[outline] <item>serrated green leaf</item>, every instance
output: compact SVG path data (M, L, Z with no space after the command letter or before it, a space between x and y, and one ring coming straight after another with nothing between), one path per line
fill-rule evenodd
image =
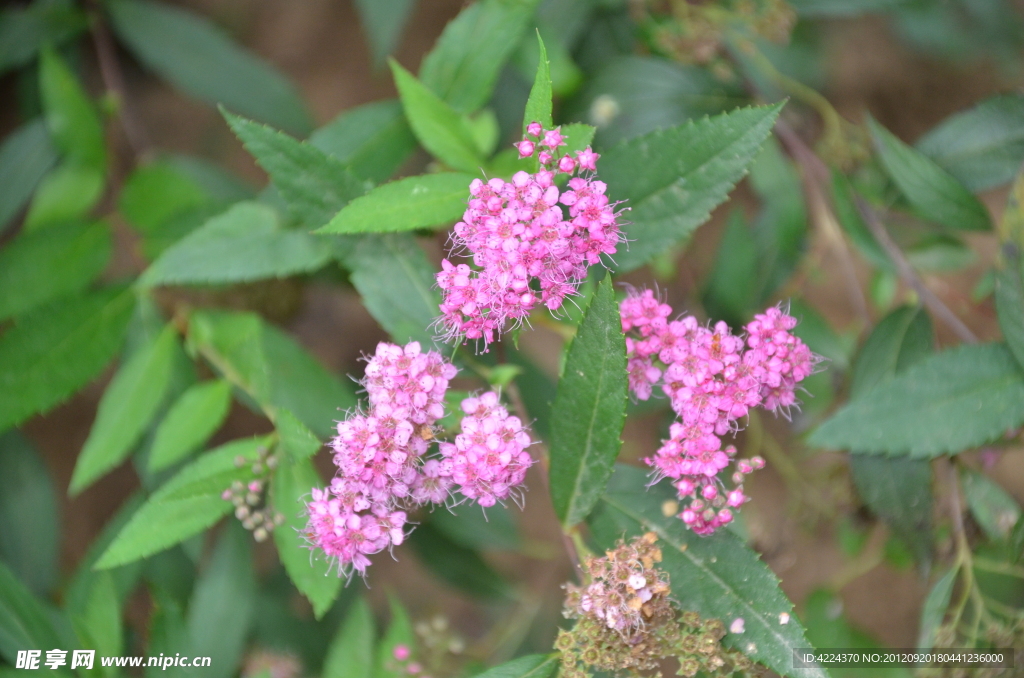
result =
M287 409L280 409L277 415L275 426L280 437L280 445L293 461L297 462L307 459L317 452L322 446L320 440Z
M106 167L106 151L102 124L94 107L73 73L53 49L42 49L39 72L41 96L47 124L53 143L65 156L82 165L101 170Z
M154 341L139 350L123 364L111 382L100 401L97 415L81 453L78 457L69 487L69 494L73 497L118 465L126 458L140 438L154 416L169 386L174 353L177 343L177 334L173 327L167 326Z
M230 481L217 489L210 486L209 479L224 476L233 472L244 478L245 469L236 467L236 458L240 457L246 462L254 462L258 457L258 451L268 445L270 439L263 437L233 441L203 455L180 471L157 490L131 518L96 563L95 569L106 569L129 563L164 550L205 529L232 510L232 504L221 497L222 491L230 485ZM201 488L193 493L190 488Z
M115 288L48 305L20 318L17 323L0 337L0 430L16 425L37 412L44 412L90 381L107 365L122 343L132 310L132 294Z
M45 176L39 184L29 206L24 222L24 230L34 230L44 226L62 223L86 217L102 196L105 179L103 169L73 161L66 161Z
M526 127L532 122L539 122L545 130L553 127L552 108L552 87L550 69L546 47L538 31L537 37L539 52L539 59L535 78L525 108L523 123L523 132L526 133Z
M314 132L309 139L310 144L346 164L356 176L377 183L386 182L412 154L417 148L417 141L405 118L400 101L391 99L372 103L346 110L336 118Z
M403 667L399 666L394 657L394 651L397 646L402 645L414 650L415 646L415 637L411 621L407 612L398 599L389 593L388 597L391 616L391 621L381 641L378 645L373 675L374 678L400 678L406 674Z
M307 142L302 142L269 127L221 110L233 132L269 175L274 185L288 204L289 210L310 230L326 223L349 201L365 193L369 185L354 175L348 167Z
M82 646L97 650L97 654L108 656L122 655L123 647L123 629L121 611L121 602L118 596L114 576L108 571L98 572L93 578L82 609L76 614L72 615L72 623ZM114 676L118 673L115 667L103 667L97 661L93 668L103 675Z
M1014 526L1021 517L1021 507L1011 495L990 479L979 473L968 470L961 475L966 501L975 519L991 540L1003 540L1008 538Z
M883 166L905 197L923 217L953 229L966 230L987 230L991 228L991 221L987 210L976 197L954 178L926 156L900 140L869 117L868 125Z
M559 664L559 657L555 654L542 655L536 654L518 658L478 674L473 678L547 678L552 675Z
M455 543L470 549L495 549L514 550L520 548L521 542L515 520L509 508L498 504L484 510L474 506L462 507L457 514L448 510L438 510L431 513L430 524Z
M870 453L878 452L924 458L959 452L995 440L1006 431L1024 423L1024 375L1003 343L963 346L936 354L912 367L889 382L871 390L863 397L851 401L815 431L809 441L814 446Z
M0 320L20 314L46 302L78 291L87 286L105 267L111 253L111 236L107 225L101 221L55 227L36 233L23 233L0 250Z
M430 329L439 314L440 297L435 288L434 269L423 251L410 235L388 235L362 237L342 263L351 273L350 280L361 296L365 307L396 342L403 344L410 340L419 341L426 349L435 343ZM388 271L388 275L380 275L380 271Z
M618 307L610 275L607 275L598 287L569 350L564 371L552 409L549 477L553 504L563 527L567 528L583 520L596 505L611 475L621 444L620 437L624 423L628 384L625 341L622 333Z
M695 228L708 219L711 210L724 200L734 185L745 173L772 128L782 105L746 108L627 140L605 153L600 161L599 172L612 200L623 200L630 211L623 219L632 222L623 229L629 242L614 257L616 270L627 271L638 267L667 248L689 237Z
M409 537L409 542L427 569L444 582L472 596L484 599L508 599L512 593L512 587L482 559L479 553L450 539L443 533L433 527L430 522L419 526Z
M433 226L447 225L459 219L466 210L470 183L475 177L469 174L447 172L409 177L374 188L369 193L354 200L347 205L327 224L316 232L344 234L403 231Z
M113 0L107 4L116 33L140 61L187 93L209 104L222 105L248 116L297 134L307 134L312 126L309 111L293 85L273 67L233 42L217 27L205 18L180 7L146 0Z
M466 120L433 92L395 61L391 60L390 64L406 117L417 139L434 156L454 169L476 174L484 163Z
M851 397L856 398L866 393L876 386L893 378L896 374L919 362L932 353L933 333L930 318L922 307L903 306L891 312L879 322L859 352L851 380Z
M353 603L332 641L324 662L322 678L366 678L372 674L374 657L375 627L372 612L364 597L360 596Z
M57 582L60 530L56 492L46 466L28 440L17 431L10 431L0 436L0 526L0 558L25 585L38 595L47 595Z
M298 459L293 455L279 456L279 464L271 486L274 509L284 514L284 522L272 531L281 561L297 589L311 602L316 619L320 619L331 607L341 589L342 580L339 572L331 573L331 563L321 555L312 558L302 533L307 523L305 502L309 497L311 489L324 487L322 481L308 458Z
M378 65L383 63L384 58L393 52L415 5L414 0L356 0L355 5L359 13L364 32L369 40L374 63Z
M949 117L916 142L916 147L971 190L981 191L1012 181L1024 160L1024 94L1007 94L985 100L970 109Z
M178 284L223 284L286 276L318 270L331 258L331 251L328 244L305 233L282 229L272 208L259 203L243 202L233 206L168 248L140 277L139 284L145 287Z
M176 400L157 428L148 458L149 469L152 473L162 470L183 460L197 449L220 427L228 413L231 400L230 384L222 379L199 383L191 387Z
M420 80L459 113L473 113L489 100L502 68L520 41L538 0L481 0L463 10L445 29L434 48L424 59L420 71Z
M619 465L611 480L607 491L589 522L595 537L602 548L612 548L618 539L636 536L652 530L663 541L661 569L668 573L674 598L682 609L695 611L706 619L720 619L728 628L737 617L745 620L744 634L729 633L722 640L723 644L736 649L784 676L823 677L829 675L824 669L793 670L793 649L810 647L801 624L791 616L785 624L781 615L792 615L793 606L780 589L778 579L754 552L729 531L721 530L710 536L702 537L690 530L674 515L666 516L662 509L663 502L675 500L675 493L664 483L648 489L648 477L641 469Z
M35 650L50 649L62 647L61 639L55 630L44 607L13 574L4 563L0 561L0 655L13 667L16 663L18 650ZM44 674L67 676L71 674L66 671L52 671L44 665L45 651L40 661L38 670Z
M118 209L131 225L144 233L152 232L173 217L182 213L210 202L211 198L198 182L167 161L158 161L136 168L126 179L118 198Z
M1004 246L1004 267L997 272L996 281L995 300L999 324L1004 337L1019 366L1024 370L1024 270L1020 257L1012 246Z
M256 579L252 561L251 535L238 523L233 521L225 527L214 550L208 566L198 577L186 617L190 651L197 655L211 658L210 666L203 669L202 673L217 678L227 678L234 675L242 658L255 607Z
M959 568L954 567L949 570L935 582L923 604L917 644L917 649L924 652L930 651L934 646L937 631L943 620L950 601Z
M13 217L19 212L29 199L42 179L57 162L58 157L51 141L45 120L36 119L21 126L8 135L0 146L0 234L4 231Z
M9 6L0 13L0 73L28 65L35 57L44 44L60 44L84 30L87 26L86 14L75 4L68 2L34 2L25 6Z

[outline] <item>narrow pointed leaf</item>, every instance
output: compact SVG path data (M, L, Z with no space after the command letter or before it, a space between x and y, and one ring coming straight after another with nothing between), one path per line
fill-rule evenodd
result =
M549 129L553 126L552 111L552 87L549 62L546 47L538 31L537 37L539 52L539 61L534 81L526 105L523 122L523 130L525 135L527 125L533 122L539 122L545 129Z
M322 678L366 678L372 675L374 654L375 626L372 612L364 597L360 596L352 604L328 650L324 663Z
M364 33L369 40L374 63L378 65L383 63L384 59L393 52L415 5L415 0L356 0L355 5L359 12Z
M42 659L45 659L45 649L62 648L62 642L49 618L47 611L42 604L14 575L3 562L0 562L0 654L11 666L15 666L18 650L44 650ZM43 674L70 676L68 671L52 671L46 667L41 659L39 669Z
M628 385L625 342L611 278L607 275L593 297L567 356L565 368L552 409L550 456L550 487L556 513L565 528L583 520L595 506L609 479L621 445L620 437L624 423Z
M936 581L923 604L917 644L917 649L924 652L930 651L935 646L936 633L943 620L951 598L959 568L954 567L949 570Z
M322 444L310 430L287 409L280 409L277 414L275 425L279 435L281 447L296 463L309 458L321 448Z
M220 426L227 415L231 400L230 384L223 380L211 380L192 386L176 400L157 428L148 460L151 472L162 470L184 459L202 445Z
M37 119L27 123L10 133L0 145L0 234L4 231L12 219L26 204L39 183L51 168L56 164L58 157L50 138L46 123L42 120Z
M405 118L401 104L398 100L392 99L367 104L346 110L336 118L314 132L309 139L310 144L347 165L356 176L377 183L383 183L392 177L417 148L417 141Z
M411 649L415 649L415 636L409 615L398 599L389 594L389 605L391 613L391 620L386 632L378 646L373 676L377 678L400 678L407 674L403 667L398 664L394 657L394 651L397 646L403 645Z
M409 177L377 187L346 205L331 221L316 232L342 234L404 231L433 226L446 226L461 218L466 209L470 182L474 179L474 175L460 173L440 173Z
M975 471L965 471L962 475L964 496L974 518L989 538L997 541L1007 539L1021 515L1021 507L1010 494L991 479Z
M106 148L101 121L95 108L74 74L63 60L51 49L43 49L40 62L40 91L47 124L54 144L65 156L82 165L101 170L106 166Z

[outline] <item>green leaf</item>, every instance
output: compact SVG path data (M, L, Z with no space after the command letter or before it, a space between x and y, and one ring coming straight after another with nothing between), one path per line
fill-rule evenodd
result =
M220 427L227 415L231 400L230 384L223 380L213 380L196 384L183 393L174 403L157 428L148 458L150 472L157 472L182 461L201 446Z
M0 147L0 232L4 231L11 219L19 212L29 199L39 183L57 161L58 157L51 141L45 121L37 119L21 126L7 136Z
M924 458L959 452L995 440L1008 430L1024 424L1024 375L1003 343L963 346L939 353L915 365L889 382L871 390L861 398L852 400L815 431L808 442L815 446L871 453L878 452Z
M374 678L401 678L405 673L396 663L394 657L394 649L401 644L413 650L415 646L415 637L408 613L397 598L389 594L388 598L391 615L391 621L383 638L378 646L376 659L373 674Z
M53 49L44 49L41 54L40 69L40 91L47 124L54 145L66 156L82 165L101 170L106 167L106 151L102 124L94 107L75 76Z
M536 654L520 657L478 674L473 678L547 678L552 675L559 664L558 654L550 654L546 655Z
M0 13L0 73L16 68L27 66L35 57L44 44L60 44L84 30L87 26L86 16L79 6L69 2L34 2L25 6L9 6Z
M309 139L310 144L347 165L356 176L377 183L385 182L401 167L417 148L417 141L404 116L401 104L398 100L384 100L356 107L345 111L332 121L314 132Z
M296 134L307 134L312 127L310 113L293 85L273 67L233 42L217 27L205 18L179 7L146 0L113 0L107 4L117 34L141 62L187 93L209 104L222 105L246 115Z
M158 161L137 168L126 179L118 199L118 208L131 225L144 233L152 232L173 217L210 202L211 198L198 182L167 161Z
M328 244L305 233L281 229L273 208L259 203L243 202L235 205L183 238L164 252L138 280L143 287L178 284L223 284L286 276L318 270L331 258L331 251Z
M86 217L102 196L105 180L104 169L68 160L45 176L39 184L30 204L24 223L24 229L29 230Z
M325 658L321 678L366 678L372 674L374 653L375 627L372 612L364 597L360 595L353 603L332 641Z
M173 326L167 326L156 339L132 355L117 372L100 401L99 408L88 438L77 460L69 488L69 495L75 496L124 460L147 428L163 399L170 382L172 365L178 336Z
M560 126L561 131L565 138L566 145L560 151L566 154L573 154L591 145L596 131L596 127L582 123L573 123Z
M445 29L434 48L425 58L420 69L420 78L425 85L458 112L471 113L483 106L490 98L500 73L507 60L519 43L538 0L481 0L463 10Z
M999 324L1005 339L1019 366L1024 370L1024 268L1019 255L1013 246L1007 245L1003 248L1005 262L1004 267L997 272L995 298Z
M251 535L235 521L225 526L207 567L197 579L186 619L190 651L197 656L211 657L211 665L200 672L215 678L228 678L234 675L242 658L255 607L256 579L252 561Z
M602 548L612 548L618 539L636 536L653 530L663 542L663 560L660 567L669 574L674 598L682 609L695 611L706 619L721 619L727 628L737 617L745 620L744 634L727 634L722 642L785 676L822 677L829 675L824 669L793 670L793 649L810 647L800 623L792 614L793 606L780 589L778 579L756 553L726 529L706 537L696 535L671 513L667 518L662 508L664 503L675 500L674 493L665 482L648 489L648 477L641 469L619 465L597 510L589 521L595 537Z
M506 599L512 596L512 587L482 559L479 553L450 539L442 532L434 528L430 522L418 527L409 537L409 542L427 569L437 577L451 586L472 596L484 599Z
M0 654L11 666L15 666L18 650L44 650L39 667L44 674L57 675L71 675L64 671L51 671L43 664L46 649L60 648L63 644L52 624L46 609L14 575L3 562L0 562Z
M178 154L167 155L165 161L170 167L179 172L197 185L202 187L203 192L215 200L230 203L254 198L258 194L253 185L218 165L206 159L198 157Z
M275 424L279 435L281 446L294 462L299 462L309 458L321 448L322 444L311 431L290 412L284 408L278 412Z
M878 385L891 379L898 373L921 361L932 352L933 334L930 318L922 307L903 306L891 312L879 322L859 352L852 376L850 392L853 398L859 397Z
M414 0L356 0L355 5L360 15L361 23L370 44L373 60L376 65L382 64L384 59L393 52L415 5Z
M532 122L540 122L544 129L549 129L553 127L552 109L552 87L549 62L546 47L538 31L537 37L539 50L539 59L534 82L530 91L525 109L523 123L523 132L526 133L526 127Z
M844 230L867 261L882 271L894 273L895 268L888 256L865 224L854 202L854 192L849 180L840 171L832 170L832 196L837 218Z
M111 252L111 236L107 225L101 222L71 224L34 233L22 233L0 251L0 320L21 314L44 303L76 292L87 286L105 268Z
M993 540L1004 540L1008 538L1014 526L1021 517L1021 508L1013 497L997 484L982 474L969 470L962 473L962 479L965 498L973 516L989 538Z
M868 13L884 12L897 9L903 5L909 4L910 0L792 0L791 4L800 17L853 17Z
M447 225L461 218L466 209L470 183L475 177L469 174L455 173L440 173L409 177L374 188L367 194L352 201L337 214L328 224L319 229L317 233L335 233L342 234L403 231L433 226Z
M114 576L108 571L98 572L93 578L82 609L72 616L72 622L82 646L96 650L98 655L113 656L123 654L123 630L120 599L116 587ZM114 667L102 667L99 662L94 662L94 669L100 669L103 675L113 676L118 673Z
M37 595L48 594L57 582L60 530L56 492L46 466L28 440L17 431L10 431L0 436L0 526L0 560L7 564L21 581Z
M416 137L425 148L438 159L454 169L476 174L484 163L466 120L393 59L390 64L406 117Z
M474 507L463 507L458 514L448 510L437 510L432 513L429 522L431 526L457 544L470 549L491 549L514 550L519 549L522 545L513 515L507 507L497 504L485 510Z
M1024 94L1007 94L988 99L968 110L949 117L916 142L916 147L972 191L981 191L1012 181L1024 160Z
M322 556L312 558L302 533L306 526L306 501L309 497L311 489L324 487L309 458L295 459L294 455L280 455L278 468L274 476L271 488L274 508L284 514L284 522L273 530L274 540L282 563L295 586L310 602L313 607L315 618L320 619L330 609L341 589L342 582L340 573L331 573L332 564Z
M405 235L382 235L361 238L353 249L344 259L343 264L351 273L350 280L361 296L366 309L391 336L394 341L403 344L410 340L418 341L426 348L433 346L433 335L429 329L439 315L440 297L435 288L434 269L423 251L412 237ZM380 275L381 271L387 271L389 275Z
M550 476L551 495L557 516L565 529L582 521L596 505L611 475L620 447L628 390L625 341L622 333L618 307L610 275L606 275L591 302L569 350L563 375L559 383L551 417Z
M613 200L624 200L631 211L623 218L632 223L623 229L630 242L614 256L617 271L627 271L637 268L669 247L688 238L693 231L708 218L712 209L722 202L735 184L744 174L771 130L782 104L770 106L745 108L627 140L605 153L600 162L599 171Z
M935 582L923 604L917 644L917 649L926 652L932 649L935 645L936 633L944 618L947 607L948 608L959 568L953 567Z
M987 230L991 228L991 221L987 210L976 197L954 178L925 155L904 143L869 117L868 125L883 166L905 197L923 217L953 229L968 230Z
M330 220L333 215L351 200L365 193L369 186L353 174L345 165L308 143L299 141L281 132L230 113L222 109L222 113L233 131L247 149L267 172L294 215L309 229L321 226Z
M203 455L180 471L156 491L133 516L96 563L95 569L107 569L135 561L166 549L202 531L232 510L232 504L221 497L222 490L230 486L232 477L249 479L248 468L244 463L242 468L236 467L236 458L241 457L246 463L257 460L259 449L268 447L269 439L264 437L233 441ZM223 482L217 485L217 481L223 477Z
M132 310L133 296L116 288L48 305L20 318L17 323L0 337L0 431L20 423L33 414L48 410L94 378L109 362L122 343Z
M756 241L741 209L731 211L718 248L714 265L703 293L704 306L711 317L720 318L735 326L743 325L758 302L758 264L760 260Z

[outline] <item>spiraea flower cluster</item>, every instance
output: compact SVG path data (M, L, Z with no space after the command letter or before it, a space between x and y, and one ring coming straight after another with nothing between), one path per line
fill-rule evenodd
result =
M662 557L655 533L647 533L627 543L621 542L602 557L586 559L582 564L585 586L566 585L565 617L577 620L573 630L561 630L554 646L561 652L562 677L583 678L595 671L624 672L633 675L657 669L663 660L674 657L679 663L679 675L694 676L702 670L711 675L732 675L736 671L752 669L754 665L740 653L726 650L719 643L726 629L720 620L703 621L693 612L678 613L671 600L668 574L656 567Z
M234 480L231 485L222 492L221 498L232 503L235 508L234 515L253 536L257 542L264 542L273 530L284 522L284 515L270 505L268 488L270 476L278 465L278 455L262 445L257 451L257 459L252 461L239 454L234 460L235 469L246 468L251 475L250 479L246 481L239 479Z
M521 159L536 156L540 167L536 173L517 172L509 183L495 177L486 182L476 179L470 185L468 207L453 233L453 252L467 252L473 265L444 260L436 279L443 294L439 324L447 336L492 342L509 326L523 321L538 304L553 311L559 309L567 296L575 293L589 266L600 262L602 254L614 254L621 238L615 205L606 197L606 185L595 178L597 155L589 147L570 155L559 151L567 143L559 129L545 130L536 121L528 126L528 133L517 145ZM558 185L558 175L571 176L563 189Z
M773 306L746 325L746 337L733 335L727 323L719 322L712 327L704 327L691 315L670 322L671 308L649 290L631 293L620 306L622 329L626 334L630 390L640 399L648 399L659 384L680 420L670 426L670 437L652 457L645 460L653 469L657 479L669 477L686 503L679 517L698 534L707 535L734 519L731 511L747 501L742 486L744 477L765 464L759 457L737 460L731 490L718 475L735 460L736 448L730 445L723 448L722 437L739 429L739 422L754 406L785 413L796 403L797 384L811 374L820 359L792 332L798 320Z
M337 473L328 488L312 490L305 536L312 547L320 549L337 565L339 574L365 573L370 555L404 542L410 510L429 503L447 504L454 490L485 507L508 498L521 482L532 460L526 450L531 441L518 418L510 416L493 392L465 399L461 406L467 414L454 444L444 443L433 459L428 456L436 422L444 416L444 397L457 369L435 351L423 352L416 341L403 347L382 342L367 363L364 382L370 406L367 414L357 413L337 425L338 435L331 441Z

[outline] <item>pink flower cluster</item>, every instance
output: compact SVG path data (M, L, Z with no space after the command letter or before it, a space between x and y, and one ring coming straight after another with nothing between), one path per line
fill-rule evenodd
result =
M599 263L603 254L613 254L621 238L614 204L605 196L606 185L594 178L598 156L589 147L572 155L559 153L559 148L567 144L559 129L545 130L536 121L528 126L528 134L517 145L521 159L537 155L540 167L536 173L517 172L508 183L496 177L485 182L476 178L471 184L467 211L453 229L453 251L466 250L476 268L444 260L436 279L444 297L438 322L447 336L485 341L485 346L503 332L508 324L520 322L540 303L552 311L560 308L566 296L576 292L590 265ZM572 175L563 191L555 181L559 174Z
M709 534L734 519L731 510L747 501L741 485L745 476L765 464L759 457L738 461L732 479L734 487L728 491L717 475L731 463L736 454L735 446L722 447L721 436L738 430L738 421L757 405L784 414L796 401L796 385L812 373L819 359L792 331L798 320L773 306L746 325L746 338L732 334L728 324L719 321L713 328L703 327L692 315L670 322L671 307L659 301L650 290L632 292L620 305L623 332L632 333L626 338L630 389L638 398L646 400L659 382L680 420L670 427L670 437L647 462L658 476L671 478L682 500L689 500L679 517L698 534Z
M426 459L436 422L444 416L444 396L458 370L437 352L423 352L416 341L403 347L382 342L368 362L363 383L371 404L367 414L356 413L337 425L338 434L331 442L337 474L327 489L314 489L307 505L308 520L305 535L311 546L319 548L338 565L339 574L356 571L364 575L370 555L404 542L408 510L429 503L446 503L454 489L485 507L507 498L522 479L532 460L525 451L531 440L517 418L510 417L494 392L464 400L463 434L458 436L454 445L442 443L440 458Z

